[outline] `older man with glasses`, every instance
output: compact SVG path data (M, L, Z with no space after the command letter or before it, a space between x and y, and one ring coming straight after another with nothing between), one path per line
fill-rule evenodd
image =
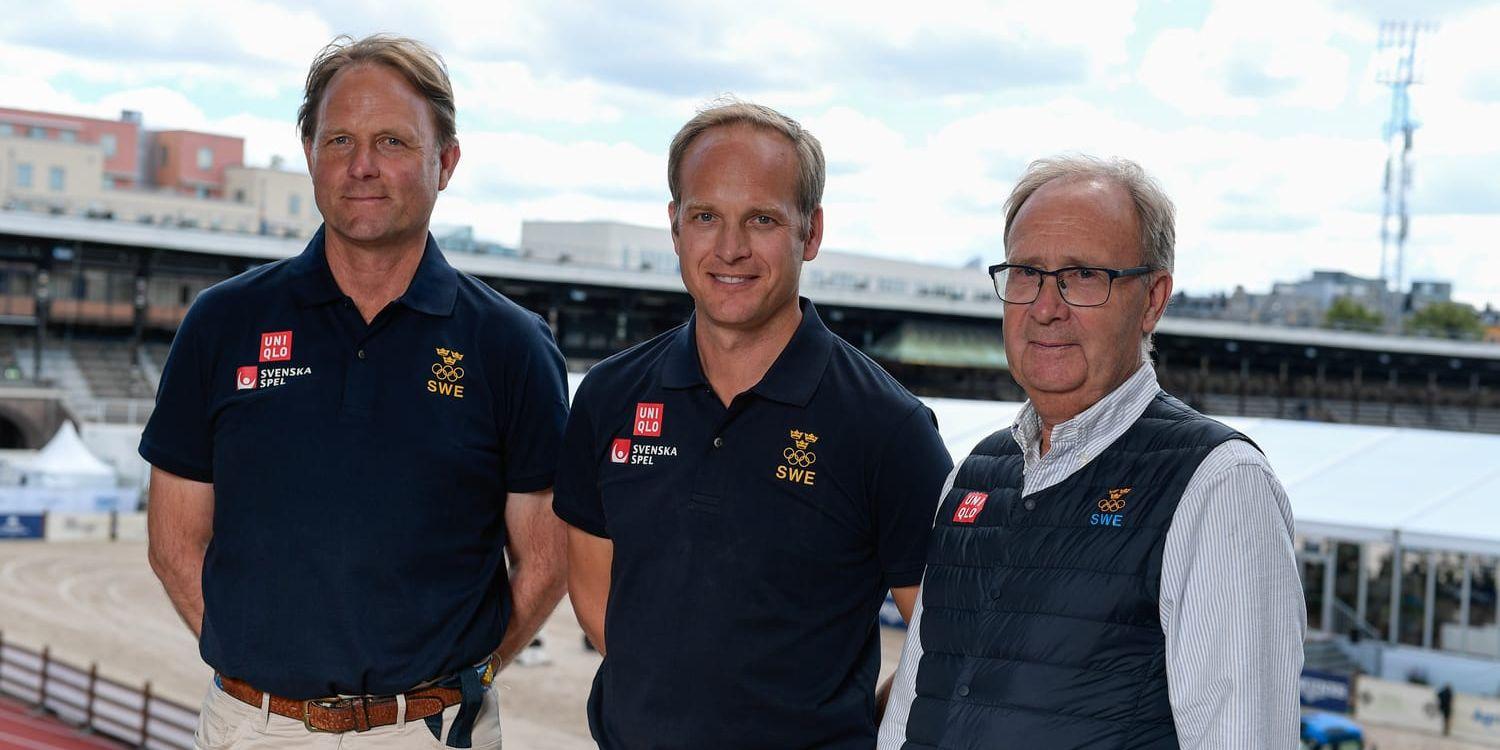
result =
M948 479L930 539L927 570L879 739L879 748L1292 748L1298 743L1298 696L1305 614L1292 540L1292 518L1286 495L1262 454L1246 436L1197 413L1159 388L1149 357L1150 338L1171 296L1175 231L1172 204L1156 183L1131 161L1068 157L1036 161L1023 174L1006 204L1006 261L989 269L1005 308L1004 337L1012 374L1029 398L1013 424L983 440Z

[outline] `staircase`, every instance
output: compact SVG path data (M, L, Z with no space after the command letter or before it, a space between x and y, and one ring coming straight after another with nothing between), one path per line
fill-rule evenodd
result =
M1304 668L1333 674L1352 675L1360 671L1359 665L1346 654L1339 643L1332 639L1310 639L1304 642Z

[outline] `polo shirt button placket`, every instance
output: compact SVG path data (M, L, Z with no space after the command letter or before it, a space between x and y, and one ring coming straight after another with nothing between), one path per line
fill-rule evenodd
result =
M722 437L717 436L713 439L712 444L714 448L722 448L724 444L724 441Z
M361 360L366 359L366 353L364 349L359 349L357 352L357 358Z
M1028 498L1023 503L1023 507L1028 511L1034 511L1036 508L1036 500Z

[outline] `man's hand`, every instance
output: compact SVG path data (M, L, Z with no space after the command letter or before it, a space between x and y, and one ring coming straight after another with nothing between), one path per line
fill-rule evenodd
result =
M201 633L203 617L202 572L206 550L212 535L214 500L213 485L187 479L153 467L148 494L148 556L151 567L161 582L174 607L196 637Z
M606 653L605 632L605 615L610 586L614 543L609 539L598 537L574 527L568 527L569 583L569 597L579 623L590 641L601 655Z
M565 526L552 512L552 492L550 488L539 492L507 494L505 516L509 537L510 582L513 605L511 618L497 652L502 668L530 643L562 597L566 586Z

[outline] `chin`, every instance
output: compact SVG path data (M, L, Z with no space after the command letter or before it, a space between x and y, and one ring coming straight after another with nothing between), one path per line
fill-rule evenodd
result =
M1023 386L1025 390L1046 393L1067 393L1075 391L1083 387L1087 379L1085 373L1079 372L1069 372L1065 370L1047 369L1036 371L1030 371L1023 369L1018 369L1018 380Z

